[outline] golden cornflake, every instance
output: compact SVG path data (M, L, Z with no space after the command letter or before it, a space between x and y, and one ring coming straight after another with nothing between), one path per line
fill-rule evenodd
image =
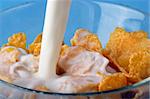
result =
M41 43L42 41L42 33L38 35L34 41L34 43Z
M66 52L69 47L70 46L68 46L64 44L63 46L62 44L60 55L62 55L63 56Z
M121 73L116 73L114 74L113 74L109 76L107 76L99 83L98 88L99 91L103 91L117 89L123 87L127 85L127 78Z
M134 53L131 57L129 61L129 77L131 81L136 82L146 78L150 76L150 51L148 51L144 50L146 51L141 51L137 53Z
M15 34L12 36L8 38L8 44L7 42L6 46L14 46L18 48L21 48L26 49L26 35L25 34L20 32L20 33Z
M42 34L39 34L31 45L30 45L28 50L30 51L28 52L34 55L37 56L40 54L41 46L42 38Z
M93 51L100 52L101 54L102 46L99 40L99 39L96 35L89 32L89 31L82 29L78 29L80 30L77 30L74 36L71 40L72 47L73 46L81 46L91 51Z
M119 64L118 67L118 68L122 68L125 70L123 71L129 72L129 66L128 68L129 62L129 60L132 54L137 52L146 48L150 48L150 40L146 37L148 37L146 32L140 31L132 32L130 33L125 31L125 29L121 28L117 27L119 28L116 28L114 32L111 34L110 39L106 47L105 51L109 52L109 55L108 56L113 58L113 61L117 62Z
M40 53L41 47L41 43L32 43L29 47L29 53L34 54L32 55L38 56Z

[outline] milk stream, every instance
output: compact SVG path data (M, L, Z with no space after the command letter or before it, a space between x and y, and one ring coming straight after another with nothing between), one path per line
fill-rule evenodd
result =
M52 79L56 77L56 67L60 51L62 43L64 37L64 33L66 29L66 26L69 13L70 5L70 0L47 0L47 5L45 19L43 34L42 41L41 53L40 55L39 70L38 75L41 79L46 80Z

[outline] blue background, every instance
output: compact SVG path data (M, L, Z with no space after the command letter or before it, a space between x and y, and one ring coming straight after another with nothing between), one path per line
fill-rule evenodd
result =
M46 4L46 0L0 0L0 46L4 43L8 42L7 41L7 38L13 34L14 33L21 32L25 32L27 36L27 38L28 44L32 42L33 40L37 35L38 34L42 32L44 21L44 16ZM101 1L114 3L124 5L141 11L147 15L150 15L150 0L73 0L73 2L71 8L71 12L69 18L68 24L65 36L65 43L69 44L69 40L73 35L73 34L77 28L84 28L88 29L93 32L97 32L94 29L96 25L97 18L93 19L95 20L90 20L90 16L88 12L91 10L89 8L93 6L89 4L91 3L89 2L96 1ZM147 24L144 29L147 32L149 32L149 25ZM81 1L87 2L88 3L83 6ZM145 20L148 22L149 20L150 19Z

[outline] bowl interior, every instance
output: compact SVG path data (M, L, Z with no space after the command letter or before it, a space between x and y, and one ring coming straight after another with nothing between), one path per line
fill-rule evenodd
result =
M103 45L104 46L105 46L107 42L111 32L118 26L121 26L125 28L129 31L139 30L143 30L149 33L149 37L150 35L149 24L149 20L148 22L150 16L139 11L123 6L110 3L102 2L98 2L98 0L88 0L88 2L85 0L73 0L72 2L71 9L68 22L64 40L66 44L70 45L70 41L69 41L73 35L76 29L80 28L84 28L89 30L94 33L97 34L101 41ZM8 41L6 39L14 33L21 32L25 32L27 36L27 43L30 44L38 34L42 32L44 21L45 10L46 4L46 0L35 0L24 0L24 3L18 0L16 1L10 1L10 5L6 6L2 9L0 9L0 46ZM136 85L134 86L136 87L142 83L140 83ZM126 88L132 88L132 86L128 87Z

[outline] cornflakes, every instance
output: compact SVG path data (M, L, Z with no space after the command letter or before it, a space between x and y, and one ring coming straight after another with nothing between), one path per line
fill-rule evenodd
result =
M39 34L34 41L29 47L29 53L31 53L36 56L38 56L40 54L41 46L42 38L42 34Z
M29 48L29 53L31 53L36 56L38 56L40 53L41 47L41 43L34 43L30 45Z
M74 36L71 40L71 41L72 46L81 46L89 50L94 51L101 53L102 47L101 43L100 43L99 39L96 35L89 32L89 31L82 29L78 29L80 30L77 30Z
M42 41L42 33L38 35L34 41L34 43L41 43Z
M129 61L129 78L132 80L130 81L135 81L136 82L146 78L150 76L150 50L149 52L145 50L146 51L141 51L137 53L134 53L131 57Z
M69 45L68 47L65 43L63 46L62 44L60 55L62 55L63 56L66 52L69 47Z
M146 37L148 37L146 32L141 31L132 32L130 33L125 31L125 29L121 28L116 28L114 32L112 33L109 41L106 47L105 51L109 52L110 53L106 56L112 57L113 59L112 61L118 64L118 68L121 68L121 71L124 72L129 72L130 67L129 69L128 64L129 66L129 60L132 54L137 52L146 48L150 48L150 40Z
M142 80L150 76L150 40L147 33L143 31L128 32L123 28L117 27L113 33L111 34L110 39L107 44L105 49L103 49L98 37L94 34L84 29L78 29L75 33L74 37L71 39L71 43L72 47L67 46L63 43L58 61L56 72L59 76L63 74L67 75L71 75L73 78L77 75L83 75L85 78L85 75L96 75L96 84L92 83L92 79L87 79L87 81L91 83L87 84L84 83L84 79L82 79L82 86L76 86L78 92L95 91L102 91L111 90L123 87L134 83ZM22 59L21 55L27 55L22 53L21 48L26 50L26 35L22 32L15 34L8 39L8 43L0 49L0 65L6 64L6 69L8 69L10 64L18 63L21 58ZM39 62L39 56L41 48L42 40L42 34L39 34L32 43L29 47L28 51L36 57ZM0 71L0 79L12 83L13 79L11 73L5 74L5 71L2 67L2 71ZM103 60L105 66L113 67L115 70L115 72L108 72L101 62L103 57L109 58L109 65L107 59ZM44 85L35 86L35 90L46 91L50 90ZM36 66L33 71L37 73L38 65L36 61ZM103 54L102 58L98 58L101 52ZM35 62L32 60L27 57L31 62ZM99 53L92 54L97 51ZM26 65L24 60L23 64ZM102 71L96 71L100 69ZM99 66L102 67L103 68L99 68ZM80 78L79 81L80 83Z
M107 76L99 83L98 87L98 90L101 91L111 90L123 87L127 85L127 80L126 76L125 76L121 73L116 73L109 76Z
M25 34L20 32L20 33L15 34L12 36L8 38L8 44L7 42L6 46L14 46L18 48L21 48L26 49L26 35Z

